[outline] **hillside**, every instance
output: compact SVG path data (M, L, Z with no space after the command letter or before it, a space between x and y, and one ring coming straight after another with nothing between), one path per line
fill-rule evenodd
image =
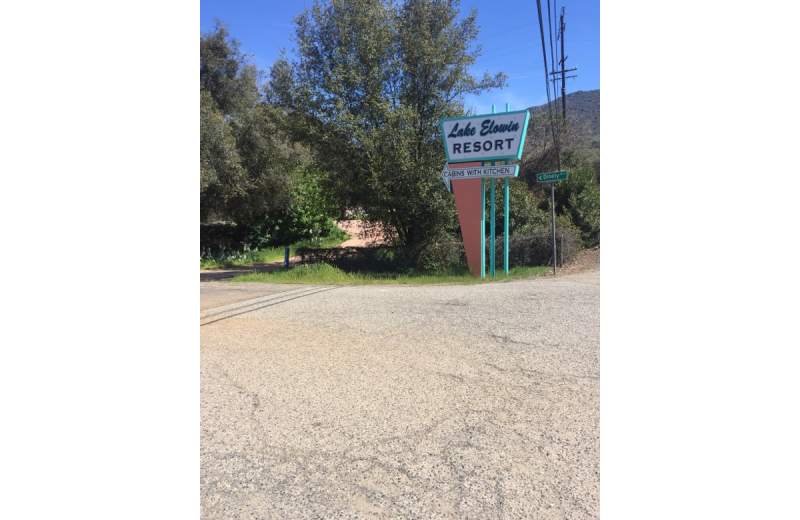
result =
M572 93L566 95L567 119L570 130L570 145L575 148L583 149L600 148L600 89L589 91L580 91ZM546 104L529 108L532 118L542 116L549 119ZM560 96L553 104L554 116L562 114L562 105Z

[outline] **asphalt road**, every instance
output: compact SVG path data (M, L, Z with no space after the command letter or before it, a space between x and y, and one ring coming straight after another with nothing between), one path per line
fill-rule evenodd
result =
M476 286L274 286L207 282L201 288L201 385L201 516L205 519L273 518L566 519L600 518L599 383L600 269L571 275Z

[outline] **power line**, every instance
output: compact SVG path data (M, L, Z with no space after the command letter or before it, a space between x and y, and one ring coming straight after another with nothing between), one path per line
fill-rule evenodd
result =
M530 51L532 49L527 47L526 48L522 48L515 50L499 54L495 54L485 55L479 56L482 58L492 59L513 54L520 52L526 51Z
M550 4L550 0L548 0L547 4L548 12L548 20L549 36L551 55L551 63L555 63L555 59L553 49L553 37L551 19ZM555 82L553 85L553 92L554 98L556 97Z
M485 50L490 53L507 47L510 47L524 43L537 41L536 40L536 38L529 38L531 39L522 40L518 40L512 43L496 47L491 48Z
M555 59L551 65L551 69L555 69L557 62L558 64L559 51L558 42L560 38L560 32L557 28L556 32L555 43ZM552 86L554 94L554 105L556 104L558 97L557 93L558 91L558 81L561 79L554 75L555 81L552 81ZM558 28L557 17L558 8L557 4L557 0L554 0L554 9L552 17L553 22Z
M548 79L548 72L544 31L542 19L541 4L541 0L537 0L538 19L539 23L543 56L545 73L546 90L548 101L548 110L550 119L550 123L554 144L556 148L557 155L558 169L561 170L560 151L559 144L557 139L553 122L551 100L550 91L550 87Z
M551 102L550 97L549 83L547 79L547 72L546 53L543 23L542 23L541 0L537 0L538 19L540 28L542 48L544 60L546 89L548 100L548 111L550 115L550 119L551 129L553 136L554 143L556 147L558 171L561 171L561 165L560 150L553 123ZM551 183L551 208L552 230L553 252L553 274L557 275L556 246L555 204L554 187L555 183ZM552 53L552 45L551 47L551 55Z
M538 62L533 65L520 68L518 68L503 70L504 73L511 74L517 74L533 72L537 68L541 65L541 62Z
M481 35L482 38L486 38L502 34L506 34L510 31L516 30L517 29L521 29L535 24L533 23L528 23L526 24L512 28L505 28L501 31L494 33L493 33L486 35Z

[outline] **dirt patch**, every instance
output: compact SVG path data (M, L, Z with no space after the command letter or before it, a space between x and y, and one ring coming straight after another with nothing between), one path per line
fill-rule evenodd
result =
M344 220L336 222L337 226L350 236L351 238L338 246L341 247L361 247L379 245L387 243L386 235L378 230L373 230L368 228L370 223L358 220Z
M580 251L573 260L564 264L559 270L565 273L578 272L587 270L598 269L600 268L600 246L598 246Z

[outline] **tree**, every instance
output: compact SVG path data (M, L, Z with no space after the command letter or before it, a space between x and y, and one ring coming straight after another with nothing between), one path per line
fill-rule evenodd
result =
M218 20L214 30L201 36L200 47L201 137L200 145L201 167L201 221L216 216L248 225L263 219L269 213L286 209L291 203L291 174L295 166L296 147L288 142L278 132L280 113L266 103L259 89L259 77L263 75L240 50L240 43L231 37L225 25Z
M455 0L407 0L398 4L376 0L315 0L314 5L296 18L297 59L290 63L284 55L272 66L268 99L284 108L289 130L295 138L309 144L317 164L330 173L326 185L345 206L362 209L369 219L386 225L394 232L397 242L411 251L445 229L456 230L455 207L438 174L446 161L438 125L439 119L464 116L463 95L505 86L506 77L502 73L477 79L469 71L481 49L469 50L478 34L475 9L461 21Z
M221 215L230 213L229 209L235 206L237 200L244 195L242 187L246 184L246 175L237 149L236 136L209 92L201 90L200 107L200 201L201 221L206 221L213 215Z
M557 182L555 188L556 211L560 214L568 215L573 223L580 229L582 240L585 246L592 247L600 244L600 187L594 167L573 155L566 154L567 164L570 165L569 176L567 180Z
M558 151L561 153L560 168L568 171L568 180L555 182L554 191L556 206L556 214L567 220L580 231L581 240L584 246L592 247L600 243L600 210L599 159L591 160L592 154L574 145L574 142L586 141L591 132L586 121L580 121L564 125L560 114L553 114L556 138L560 141L558 149L553 142L553 130L550 124L549 114L543 109L530 118L526 140L526 152L523 157L520 178L524 179L539 201L540 210L549 212L551 195L549 184L537 184L536 173L557 171L559 163Z

